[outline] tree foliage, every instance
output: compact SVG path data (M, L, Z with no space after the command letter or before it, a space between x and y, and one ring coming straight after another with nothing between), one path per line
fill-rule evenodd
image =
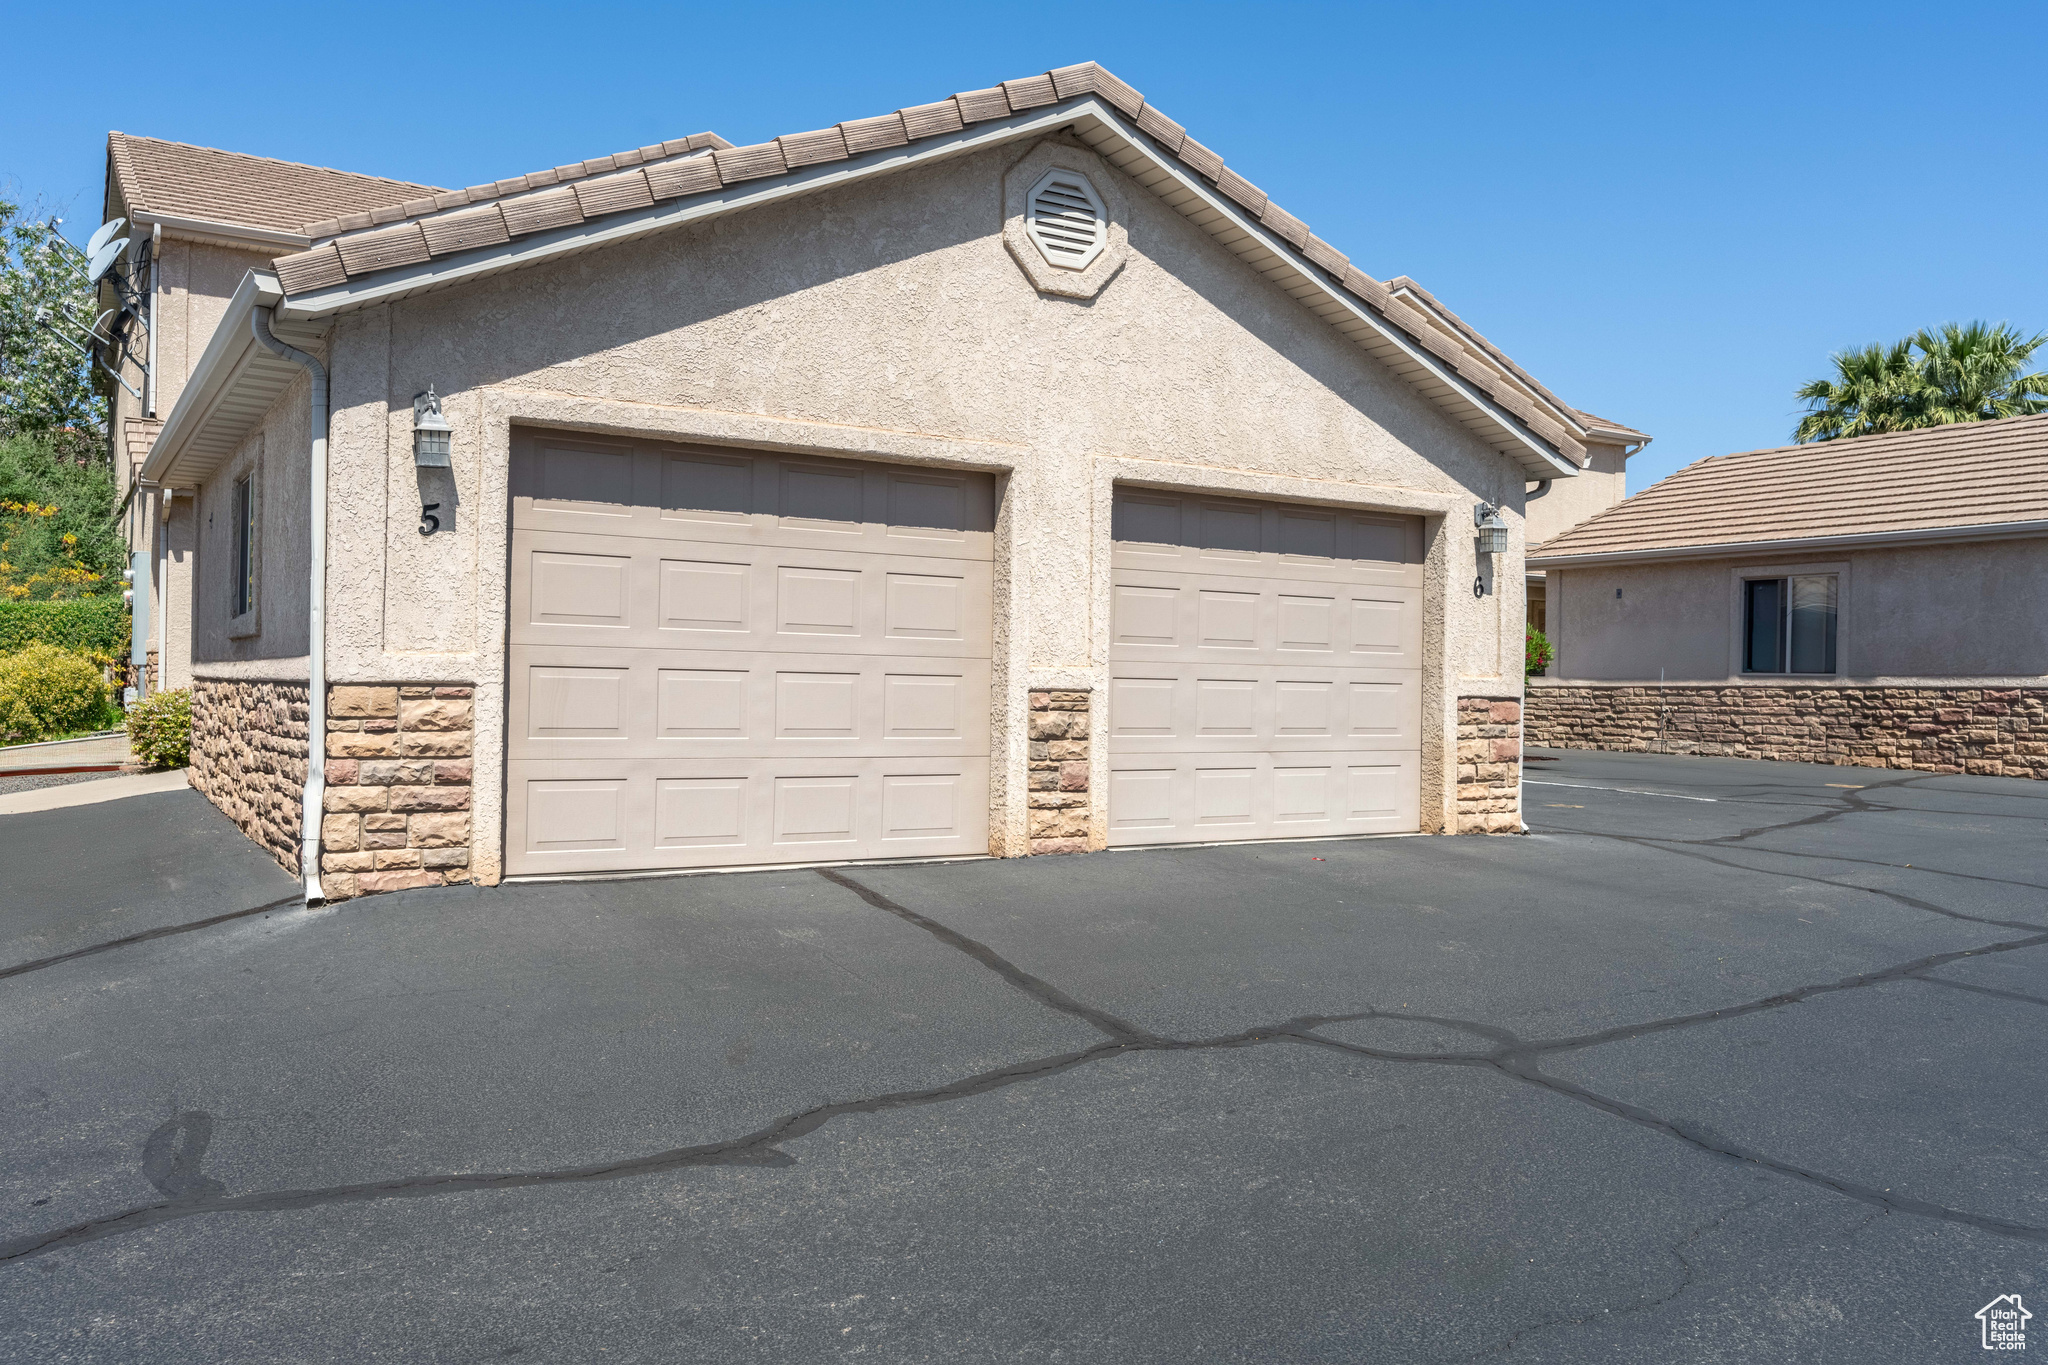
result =
M2027 337L2007 324L1947 323L1889 345L1875 344L1833 355L1834 376L1805 383L1795 394L1809 409L1794 430L1794 440L1803 443L2048 412L2048 373L2028 370L2036 351L2048 343L2048 333Z
M51 600L121 594L126 548L115 512L117 499L110 471L101 463L81 464L56 450L49 435L0 437L0 601Z
M90 449L100 445L108 421L105 383L86 359L37 322L46 315L61 332L78 333L97 316L96 296L75 253L63 248L51 223L26 216L19 205L0 198L0 435L34 434Z

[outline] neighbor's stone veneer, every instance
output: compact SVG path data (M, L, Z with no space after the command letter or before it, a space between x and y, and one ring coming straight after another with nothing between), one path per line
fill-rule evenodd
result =
M308 690L304 684L196 679L192 684L189 781L253 840L271 853L290 876L300 876L300 843L307 749Z
M1519 700L1461 696L1458 701L1458 733L1456 811L1456 833L1521 833L1523 826L1520 810L1520 724L1523 709Z
M355 686L330 687L327 728L327 782L322 830L322 888L330 902L370 893L469 881L473 722L472 688L465 685Z
M1076 690L1031 691L1029 699L1029 833L1031 854L1087 852L1091 807L1089 776L1090 693Z
M1737 757L1841 765L2048 779L2048 689L1815 686L1532 686L1529 690L1528 743L1556 747Z

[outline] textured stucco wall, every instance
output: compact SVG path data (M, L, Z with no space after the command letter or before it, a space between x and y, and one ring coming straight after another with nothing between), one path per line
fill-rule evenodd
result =
M1520 564L1510 555L1489 596L1477 597L1469 505L1478 498L1507 503L1518 541L1523 473L1142 188L1127 181L1129 260L1098 297L1083 301L1037 293L1002 244L1002 175L1028 148L996 150L347 316L334 329L329 660L334 682L476 681L478 881L494 881L502 757L507 457L513 422L987 468L1006 475L997 531L997 851L1024 851L1028 689L1093 684L1106 656L1108 491L1116 479L1415 513L1426 519L1426 752L1436 756L1424 823L1448 823L1454 798L1443 761L1456 745L1455 694L1519 692ZM433 383L456 429L453 475L425 485L410 459L411 396ZM442 531L418 534L421 500L441 501ZM1116 175L1078 149L1068 154L1094 177Z
M1838 573L1838 668L1844 678L1913 680L2026 679L2048 675L2048 617L2038 606L2048 595L2048 538L1888 549L1551 570L1548 574L1548 634L1558 651L1549 676L1558 681L1655 681L1661 667L1670 682L1739 680L1741 613L1738 578L1772 571Z
M1621 446L1587 444L1587 466L1581 474L1570 478L1554 480L1546 492L1529 498L1525 506L1528 544L1539 545L1622 501L1626 490L1626 457Z
M192 575L192 660L198 664L302 657L308 653L308 479L310 379L301 377L286 390L240 446L200 487L196 501L196 570ZM234 563L234 483L254 470L258 497L257 634L237 637L230 636Z

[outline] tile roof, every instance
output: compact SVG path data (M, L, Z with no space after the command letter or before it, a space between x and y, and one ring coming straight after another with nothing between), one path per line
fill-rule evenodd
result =
M1560 558L1961 527L2048 519L2048 414L1729 454L1698 461L1528 552L1552 567L1567 567Z
M1590 434L1607 435L1624 438L1624 443L1647 442L1653 439L1648 434L1609 419L1601 418L1580 407L1577 412Z
M1564 402L1521 367L1499 347L1479 332L1411 277L1399 276L1387 281L1387 290L1397 296L1406 293L1416 296L1435 312L1465 340L1476 347L1551 406L1569 415L1591 434L1621 438L1627 443L1652 440L1647 434L1621 424L1600 418Z
M1138 91L1094 62L1087 62L863 119L736 148L710 133L476 187L412 199L307 225L319 245L276 261L277 278L288 296L335 287L375 271L417 264L626 211L958 132L967 126L1089 95L1101 97L1158 147L1198 174L1344 291L1397 327L1575 465L1585 464L1585 448L1566 427L1540 412L1518 383L1575 420L1576 411L1555 398L1476 333L1458 324L1493 363L1479 363L1421 312L1364 272L1149 102Z
M108 153L115 183L128 209L310 236L305 226L312 221L437 192L434 187L115 132L109 134Z

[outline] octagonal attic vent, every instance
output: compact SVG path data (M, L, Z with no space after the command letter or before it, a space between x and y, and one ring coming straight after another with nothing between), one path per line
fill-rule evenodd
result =
M1102 200L1088 180L1076 172L1054 169L1037 182L1028 196L1027 234L1050 264L1080 271L1091 265L1104 249L1108 236L1108 216Z

